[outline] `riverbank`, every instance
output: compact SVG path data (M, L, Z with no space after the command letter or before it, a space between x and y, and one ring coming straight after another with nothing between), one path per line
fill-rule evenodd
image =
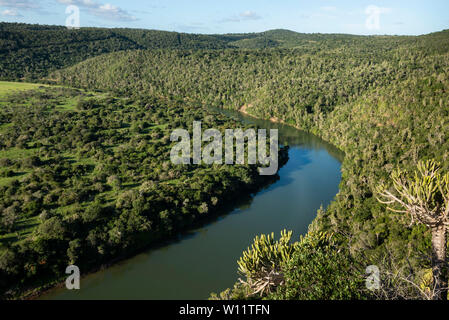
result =
M240 113L234 111L224 113L231 118L240 120L244 123L252 123L262 128L279 129L279 139L290 146L289 160L279 171L279 179L253 196L229 209L225 214L198 229L192 229L180 237L164 246L144 252L101 271L83 278L81 291L77 292L65 290L64 288L54 290L42 298L46 299L157 299L207 299L211 293L228 287L237 281L236 262L255 236L273 232L277 234L284 229L292 230L295 238L306 233L310 224L316 217L316 213L322 204L325 208L338 192L338 186L341 178L339 157L334 156L334 148L315 136L293 128L250 117L241 118Z
M259 118L249 113L248 110L253 105L249 104L248 105L244 105L241 107L240 107L238 111L248 116L252 117L256 119L264 120L266 119ZM272 117L267 120L274 123L279 123L285 125L287 125L298 130L304 131L303 130L303 129L294 125L286 124L283 120L276 117Z
M254 194L256 194L270 185L276 182L279 178L278 174L271 176L261 176L257 175L257 179L254 184L248 185L236 194L223 194L223 198L217 200L220 205L215 206L215 210L211 211L207 215L195 220L184 228L174 230L169 234L159 234L150 238L152 239L146 243L133 247L133 249L98 266L94 266L86 272L82 272L82 280L96 273L114 266L143 252L160 249L178 241L189 234L189 231L203 227L215 221L233 210L236 204L245 202L250 200ZM34 300L46 295L59 288L64 288L66 276L61 278L48 280L49 283L39 286L32 286L28 288L17 288L12 292L6 294L1 299L14 300ZM279 170L288 162L288 147L281 147L279 154Z

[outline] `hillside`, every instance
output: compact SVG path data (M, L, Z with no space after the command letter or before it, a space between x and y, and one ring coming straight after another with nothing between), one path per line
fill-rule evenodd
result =
M364 45L373 42L390 44L410 41L409 37L394 37L377 38L347 35L329 34L304 34L286 30L273 30L260 33L240 34L209 35L191 34L153 30L131 29L83 28L75 31L61 26L32 25L15 23L0 23L0 80L26 79L31 80L45 77L52 71L74 65L86 59L111 52L141 49L171 49L188 50L237 48L252 49L275 48L299 48L310 52L333 49L353 45Z
M157 49L161 48L182 49L214 49L227 47L227 43L215 37L200 35L194 35L171 32L149 30L127 29L83 28L79 30L69 30L65 27L33 25L10 23L0 23L0 80L11 80L23 78L32 79L43 77L50 71L73 65L88 58L110 52L137 49Z

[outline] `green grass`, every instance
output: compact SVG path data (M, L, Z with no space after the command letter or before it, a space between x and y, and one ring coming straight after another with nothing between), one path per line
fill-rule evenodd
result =
M31 83L15 82L0 81L0 98L3 98L9 94L13 92L21 91L25 91L35 89L37 89L42 86L47 86L49 85Z
M29 172L24 172L12 177L0 177L0 187L8 185L14 180L17 180L18 178L22 178L26 176Z
M10 123L6 123L4 124L0 124L0 133L1 133L7 130L9 126L10 127L14 124Z
M27 235L28 235L39 225L40 221L39 222L39 217L35 216L36 217L26 218L18 221L17 224L16 230L13 232L2 235L0 235L0 242L7 241L12 241L10 240L19 241L25 239Z
M5 150L0 151L0 158L7 158L11 160L22 159L35 155L38 150L39 149L22 149L15 147L11 148L9 148Z
M59 104L58 103L57 109L63 111L78 111L76 107L79 100L79 97L74 97L66 99Z
M158 125L152 125L149 129L149 130L153 130L158 128L162 130L163 130L169 125L167 124L162 124Z
M10 149L0 151L0 159L4 158L12 160L21 159L23 159L31 156L36 154L37 153L37 149L26 149L12 148L8 148ZM16 180L23 177L32 171L28 171L30 172L21 172L16 175L12 177L0 177L0 187L3 186L10 184L13 180Z

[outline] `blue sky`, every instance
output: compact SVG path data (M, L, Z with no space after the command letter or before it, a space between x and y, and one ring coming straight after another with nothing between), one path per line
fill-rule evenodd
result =
M117 27L142 28L195 33L220 33L257 32L280 28L309 33L391 34L399 34L416 35L449 29L449 0L392 0L388 1L376 0L359 0L355 1L335 0L234 0L221 1L201 0L153 0L145 1L123 0L0 0L0 21L59 25L65 25L68 14L65 13L68 5L76 5L80 11L80 26Z

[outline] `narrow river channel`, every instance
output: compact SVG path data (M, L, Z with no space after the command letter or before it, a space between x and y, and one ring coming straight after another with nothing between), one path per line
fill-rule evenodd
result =
M340 168L343 154L334 147L312 135L290 127L248 117L236 112L223 111L229 116L238 118L242 121L256 124L265 129L278 128L280 143L287 143L290 147L288 163L279 172L280 179L245 201L235 205L228 213L201 228L185 233L176 240L162 245L101 271L82 277L80 290L70 291L64 288L57 288L42 296L41 299L207 299L211 292L219 292L233 285L238 278L236 262L244 250L249 246L256 235L274 232L277 237L282 229L293 230L294 241L305 233L321 205L326 207L337 194L341 176Z

